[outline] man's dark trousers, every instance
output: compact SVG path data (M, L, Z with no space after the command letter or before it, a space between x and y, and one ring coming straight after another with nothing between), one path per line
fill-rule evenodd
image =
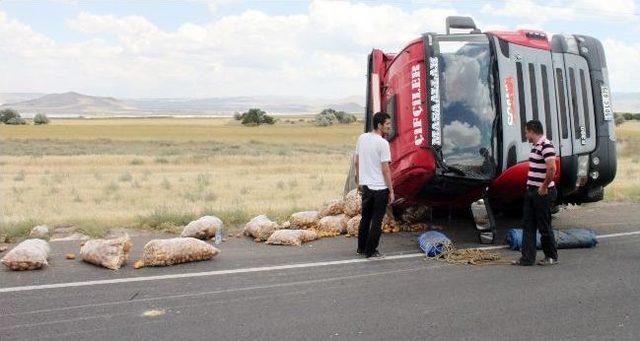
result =
M359 228L358 243L358 250L363 251L365 255L370 256L377 250L381 234L381 229L382 221L386 212L389 196L389 189L377 190L371 190L366 186L362 186L362 214Z
M528 187L524 198L523 217L523 230L522 253L521 262L524 264L534 264L536 257L536 231L539 231L541 236L541 245L545 256L557 260L558 258L556 243L551 225L551 205L555 202L557 195L557 191L555 187L549 188L547 195L543 196L537 193L538 189L534 187Z

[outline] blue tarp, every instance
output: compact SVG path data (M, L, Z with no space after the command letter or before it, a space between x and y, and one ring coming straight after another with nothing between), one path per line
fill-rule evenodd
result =
M589 248L594 247L597 243L596 234L594 230L579 228L554 230L554 235L558 249L579 248ZM513 228L507 231L506 242L512 250L520 250L522 245L522 229ZM540 233L538 231L536 238L536 245L537 249L541 249Z
M434 257L440 255L444 250L444 245L452 242L447 236L442 233L435 231L427 231L419 236L418 241L418 245L428 257Z

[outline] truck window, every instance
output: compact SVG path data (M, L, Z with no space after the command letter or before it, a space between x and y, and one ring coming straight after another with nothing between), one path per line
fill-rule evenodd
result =
M546 130L545 132L548 139L553 140L553 134L551 120L551 114L549 94L549 90L547 69L546 65L541 65L541 77L542 83L543 97L545 117Z
M387 135L387 140L390 141L394 139L397 135L397 129L396 106L396 96L398 95L394 95L388 100L385 111L390 115L391 119L391 130L388 136Z
M535 73L535 67L533 63L529 63L529 76L530 86L531 98L532 112L532 116L534 120L539 120L538 101L537 91L537 87Z
M580 131L581 126L579 120L579 113L577 101L576 84L575 73L574 68L569 68L570 98L571 102L572 112L571 113L573 117L574 127L574 133L576 138L579 138L581 136Z
M526 142L525 129L525 124L527 120L526 115L526 109L524 89L524 83L523 76L522 63L517 61L516 66L517 79L518 87L519 113L520 118L521 138L521 142Z
M583 69L579 69L580 78L582 94L583 110L583 114L584 122L586 133L587 138L590 138L591 134L590 119L590 115L588 95L585 78L585 74Z
M568 138L568 127L566 107L565 87L564 81L563 72L561 68L556 68L556 78L558 86L558 101L559 101L562 130L562 138L564 139Z

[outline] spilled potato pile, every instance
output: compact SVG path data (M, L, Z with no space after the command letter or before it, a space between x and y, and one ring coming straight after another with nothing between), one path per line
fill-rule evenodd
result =
M271 221L265 214L255 217L245 225L244 234L253 238L257 243L266 240L266 244L275 245L292 245L299 246L303 243L320 238L331 237L342 235L351 236L357 236L361 219L361 196L357 190L352 190L341 199L334 199L327 201L317 210L304 211L293 213L288 220L281 224ZM391 209L388 209L383 219L382 226L382 233L394 233L402 231L418 231L428 229L428 225L409 219L407 225L402 225L394 219ZM424 217L424 211L410 212L416 216ZM305 235L305 231L314 233ZM314 236L309 239L305 236Z

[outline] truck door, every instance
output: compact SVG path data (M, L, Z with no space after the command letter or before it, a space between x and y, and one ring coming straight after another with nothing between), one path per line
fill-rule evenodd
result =
M553 75L553 65L551 53L547 50L537 49L507 42L494 36L500 81L502 124L502 146L503 150L502 171L520 162L527 160L531 147L525 136L525 125L527 121L534 119L538 120L542 123L546 135L555 145L559 145L560 140L557 113L555 83Z
M569 113L569 104L568 93L565 70L564 69L564 53L552 53L553 67L553 75L556 92L557 119L559 130L559 135L560 145L559 152L561 156L566 156L573 155L573 130Z
M566 84L569 116L572 129L573 140L572 142L574 155L588 153L594 150L596 145L596 141L595 120L590 75L588 66L586 60L581 56L570 53L563 53L564 64L555 64L556 69L564 66L564 80Z

